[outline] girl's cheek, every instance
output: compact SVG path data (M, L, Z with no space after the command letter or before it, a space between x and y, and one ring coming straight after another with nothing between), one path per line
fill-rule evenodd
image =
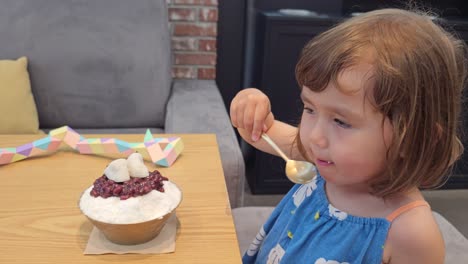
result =
M310 125L305 118L302 118L300 128L300 139L302 144L305 145L308 143L307 136L309 133L310 129Z
M313 143L310 137L310 135L312 131L312 126L310 123L304 122L306 123L301 123L300 128L300 136L299 138L301 143L304 148L305 152L306 152L307 156L306 158L310 158L314 156L314 153L311 153L311 147Z

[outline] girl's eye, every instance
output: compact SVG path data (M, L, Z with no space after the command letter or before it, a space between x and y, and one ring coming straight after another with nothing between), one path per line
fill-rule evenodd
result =
M351 125L347 123L342 121L343 120L337 119L335 118L334 120L336 124L337 124L341 127L346 128L351 128Z
M313 114L314 113L313 109L306 107L304 107L304 111L309 114Z

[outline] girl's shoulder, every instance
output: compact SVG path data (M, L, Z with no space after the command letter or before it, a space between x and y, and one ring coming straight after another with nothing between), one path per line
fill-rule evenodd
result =
M444 263L444 241L440 231L433 215L430 207L426 206L419 206L405 212L394 219L392 221L385 246L387 255L384 259L388 259L390 263Z

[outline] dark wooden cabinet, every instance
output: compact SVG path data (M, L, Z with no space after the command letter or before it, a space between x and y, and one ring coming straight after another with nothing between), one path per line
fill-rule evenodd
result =
M295 79L295 66L303 46L316 35L328 29L339 22L339 18L322 18L284 15L278 12L259 12L257 16L254 44L254 57L251 65L252 79L249 86L258 88L268 95L271 101L272 109L276 119L294 125L299 123L302 110L302 104L300 100L300 91ZM285 163L281 158L261 152L249 146L245 145L246 158L247 178L251 191L255 194L274 194L287 192L293 184L284 175Z
M294 125L298 123L302 109L302 105L299 98L299 88L295 79L294 69L302 47L313 37L340 22L342 18L336 17L291 16L276 12L258 12L254 37L253 58L251 66L252 76L248 86L259 88L269 96L272 104L272 110L278 120ZM285 164L282 159L256 150L243 143L246 158L247 178L251 191L255 194L278 194L287 192L293 184L285 178L284 170ZM465 155L456 165L451 178L443 188L468 188L468 155ZM458 36L468 41L468 23L460 22L453 22L449 25L457 31ZM468 128L468 112L465 121L465 128ZM468 147L468 140L464 140L464 144ZM468 109L467 105L464 109Z

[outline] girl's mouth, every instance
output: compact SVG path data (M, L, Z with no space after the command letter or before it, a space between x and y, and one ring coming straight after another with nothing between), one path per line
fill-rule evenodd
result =
M322 166L329 166L334 164L333 162L325 160L317 159L317 163Z

